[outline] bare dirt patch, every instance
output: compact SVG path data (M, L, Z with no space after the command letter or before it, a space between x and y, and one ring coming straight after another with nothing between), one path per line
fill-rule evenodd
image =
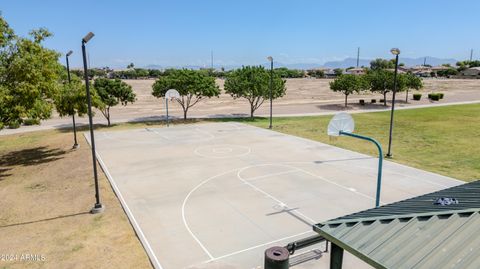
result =
M343 110L368 110L385 108L381 102L383 95L368 93L350 95L348 99L349 107L344 108L344 95L332 92L329 88L330 79L299 78L301 79L287 79L287 91L285 96L274 101L273 112L274 116L285 115L320 114ZM476 79L423 79L425 88L420 91L423 95L420 101L412 101L412 92L409 93L409 102L405 103L405 93L396 94L398 106L432 105L437 104L480 100L480 80ZM119 105L111 109L111 118L114 123L124 122L161 120L165 120L165 102L163 98L158 99L151 95L151 87L155 80L151 79L143 80L124 80L131 85L137 95L137 99L135 103L124 106ZM235 99L223 92L218 98L204 99L189 110L188 117L242 117L249 116L249 103L244 99ZM61 118L55 115L50 119L42 122L41 126L23 126L19 129L1 129L0 134L10 134L30 130L71 127L71 117ZM183 118L182 108L175 102L171 102L169 106L169 113L171 117ZM428 99L427 94L433 92L444 92L444 99L435 102ZM255 115L269 115L269 109L268 100L256 111ZM106 124L107 122L101 113L97 111L94 119L95 123ZM88 117L81 117L76 120L81 124L88 124ZM224 80L217 78L217 84L223 89ZM359 105L359 99L364 99L366 105ZM391 100L391 92L387 96L387 100ZM376 103L371 103L373 98Z
M44 131L0 137L0 206L2 210L0 216L0 231L2 235L0 242L0 255L17 255L16 260L8 261L0 260L0 268L152 268L150 263L126 216L103 173L99 172L101 198L106 207L104 214L91 215L89 211L94 203L94 189L90 149L83 138L79 139L80 149L70 150L73 143L71 133L63 133L59 131ZM44 257L44 261L23 261L21 254L40 255L35 258Z

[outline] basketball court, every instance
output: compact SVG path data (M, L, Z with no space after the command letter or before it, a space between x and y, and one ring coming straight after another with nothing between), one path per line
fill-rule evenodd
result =
M313 141L239 123L206 123L200 124L106 132L96 132L97 155L100 163L122 204L155 267L168 269L185 268L261 268L263 264L263 253L269 246L282 245L312 235L312 224L373 207L375 203L377 159L361 154ZM381 203L389 203L463 183L446 177L386 161L384 167ZM294 268L327 268L329 255L323 255L317 250L319 260L298 265ZM346 255L345 262L359 268L366 265ZM322 250L325 246L321 244L312 248Z

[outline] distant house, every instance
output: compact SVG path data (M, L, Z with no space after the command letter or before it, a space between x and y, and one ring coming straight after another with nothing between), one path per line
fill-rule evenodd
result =
M436 72L446 70L448 70L453 67L441 66L435 66L430 69L434 72Z
M328 78L336 78L337 76L337 75L334 70L335 69L329 69L329 70L325 72L325 77Z
M432 71L430 70L419 70L417 71L413 71L412 74L419 77L431 77Z
M415 66L411 68L410 67L410 71L416 76L421 77L430 77L432 73L432 71L431 67L425 66Z
M364 68L351 68L353 69L348 69L346 72L347 74L362 75L366 73Z
M325 77L325 73L326 74L332 70L330 68L326 68L320 67L319 68L315 68L306 70L305 73L306 76L314 77L318 77L318 75L319 73L323 73L323 77Z
M472 68L465 69L462 73L463 76L472 77L480 76L480 67L470 67Z
M398 74L403 74L407 72L401 69L399 67L397 71ZM395 69L393 68L389 69L384 69L387 71L395 72Z

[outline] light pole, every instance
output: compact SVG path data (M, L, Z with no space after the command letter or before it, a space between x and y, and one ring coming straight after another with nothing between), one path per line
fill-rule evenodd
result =
M272 129L272 117L273 99L272 93L273 89L273 57L269 56L267 58L270 63L270 95L270 120L269 129Z
M392 54L395 55L395 63L394 80L394 84L392 100L391 114L390 125L389 137L388 152L386 156L389 158L392 158L391 149L392 138L393 124L394 116L395 98L397 86L397 81L398 63L400 51L398 48L392 48L391 51Z
M73 149L75 149L79 147L79 146L77 142L76 128L75 119L75 114L76 112L74 108L72 116L73 124L74 138L74 142ZM71 79L69 67L69 58L68 58L73 52L71 49L66 55L66 61L67 69L68 81L70 88L71 86Z
M93 167L95 186L95 193L96 201L94 206L90 212L94 214L103 212L104 208L100 201L97 170L94 136L93 123L92 117L91 98L89 86L89 82L88 73L86 52L85 45L94 35L91 31L82 39L82 49L84 70L84 74L87 97L88 105L88 110L90 133L91 147L93 163Z

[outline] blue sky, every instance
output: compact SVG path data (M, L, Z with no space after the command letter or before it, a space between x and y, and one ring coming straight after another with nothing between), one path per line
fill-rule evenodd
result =
M480 54L480 40L478 18L480 1L422 0L348 0L323 1L253 0L176 0L166 1L86 0L82 1L28 0L2 0L0 7L2 14L19 35L26 35L31 28L46 27L55 34L45 45L62 52L73 49L72 66L81 65L80 40L87 32L92 31L96 35L88 45L92 66L124 67L131 61L137 66L152 64L164 65L210 65L210 54L213 49L215 65L259 64L266 62L265 57L271 55L278 61L284 63L322 63L356 56L356 48L361 46L361 58L389 57L389 48L400 47L403 57L416 57L431 56L445 58L465 59L469 57L470 49L474 48L474 58Z

